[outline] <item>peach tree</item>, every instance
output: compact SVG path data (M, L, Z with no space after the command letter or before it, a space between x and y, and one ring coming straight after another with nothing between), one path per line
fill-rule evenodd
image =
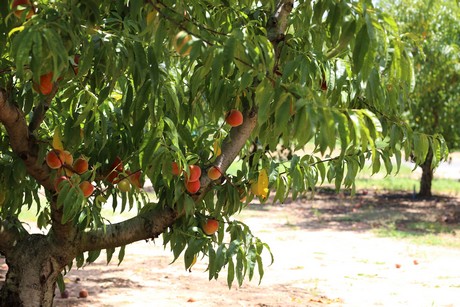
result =
M411 111L407 115L412 128L428 134L442 133L449 148L460 149L460 108L458 102L460 98L460 89L457 85L460 71L459 62L460 62L459 51L460 40L458 34L460 30L460 8L457 1L449 1L382 1L380 5L385 5L385 10L392 11L401 29L412 34L404 39L414 41L417 48L412 52L413 56L415 80L414 89L409 96L409 107ZM420 182L419 197L432 197L433 164L431 160L439 158L430 149L423 161L416 161L422 172Z
M389 173L398 169L404 152L424 157L430 147L440 160L445 150L442 136L415 132L400 117L413 83L411 56L393 18L373 7L372 1L288 1L209 1L80 0L48 1L2 0L0 30L0 252L6 259L9 269L0 293L0 306L52 306L56 284L62 285L62 274L74 267L81 267L96 260L103 250L108 262L114 254L122 261L128 243L161 237L175 259L182 257L187 269L197 257L207 256L209 279L217 278L225 269L228 284L263 275L265 254L270 257L270 248L234 216L255 199L283 202L290 195L293 199L314 191L316 186L325 182L354 190L354 178L368 161L374 173L383 168ZM112 224L103 213L106 206L119 213L131 209L137 216ZM38 233L24 226L20 213L31 210L36 216ZM286 159L276 151L281 146L293 152Z

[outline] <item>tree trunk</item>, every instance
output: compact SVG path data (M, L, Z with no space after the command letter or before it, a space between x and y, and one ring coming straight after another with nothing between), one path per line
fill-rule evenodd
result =
M29 235L26 240L19 241L12 252L7 255L6 259L8 266L8 271L5 282L0 292L0 307L52 307L57 278L66 264L67 257L53 257L53 255L59 255L59 251L49 243L45 236L41 235Z
M433 156L433 155L431 148L428 152L426 159L420 166L422 169L422 174L420 182L420 190L418 196L421 197L431 197L432 195L431 189L433 177L433 170L431 164L432 164Z

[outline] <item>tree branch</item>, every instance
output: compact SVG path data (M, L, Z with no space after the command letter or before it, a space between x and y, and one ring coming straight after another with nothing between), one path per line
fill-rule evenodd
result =
M48 168L38 161L38 146L37 141L33 135L29 133L28 126L24 115L16 106L12 105L7 102L7 94L4 89L0 89L0 121L5 127L8 134L11 147L14 153L16 153L24 162L28 173L33 177L46 189L53 191L54 187L52 182L50 179L50 172Z
M243 114L243 122L240 126L232 128L228 136L223 141L221 149L221 155L218 156L213 165L219 168L222 173L225 173L226 171L240 153L242 149L251 135L257 123L257 111L254 107L253 109L245 110ZM202 187L199 199L202 199L206 193L211 182L208 176L202 176L200 182Z
M293 8L294 4L294 0L280 0L276 6L276 10L274 13L269 19L266 26L267 30L267 36L270 42L274 44L283 40L287 29L288 22L288 18Z
M89 231L82 233L80 238L77 239L80 252L118 247L138 241L156 237L163 233L166 228L170 226L184 213L180 213L168 207L155 209L141 214L133 218L116 224L108 225L104 228ZM217 158L214 164L224 173L240 153L253 131L257 124L257 109L254 107L243 111L243 124L237 127L233 128L223 142L221 155ZM271 31L274 31L274 37L269 37L276 49L279 36L283 36L287 26L287 19L293 7L293 1L281 1L275 14L276 22L272 23ZM206 194L210 187L212 180L207 176L202 176L200 180L201 188L194 201L200 201Z
M87 251L99 250L103 249L112 248L129 244L138 241L152 238L156 238L163 233L165 229L173 224L179 216L177 212L171 208L167 207L156 207L158 208L142 213L137 216L122 222L108 225L104 228L83 232L77 241L79 253Z
M36 139L29 129L25 117L17 107L7 102L7 94L4 89L0 89L0 121L5 127L8 134L11 147L14 153L18 155L23 161L26 167L28 174L34 178L46 189L53 192L55 188L51 178L50 170L44 162L38 160L38 143ZM51 202L52 233L55 235L58 242L73 237L75 230L70 222L65 225L61 225L62 215L62 208L58 210L56 206L56 200L54 197ZM45 103L54 96L56 89L53 89L53 95L49 95L44 102ZM34 125L42 123L40 119L37 119ZM37 116L41 117L41 113L37 112Z
M29 132L31 133L37 129L41 124L43 121L45 117L46 112L49 108L51 102L55 95L56 95L58 88L56 82L53 86L51 93L43 98L42 102L35 108L29 126Z
M16 243L24 238L29 234L17 219L12 222L8 220L0 220L0 253L8 257L9 251L10 253L12 249L16 244Z

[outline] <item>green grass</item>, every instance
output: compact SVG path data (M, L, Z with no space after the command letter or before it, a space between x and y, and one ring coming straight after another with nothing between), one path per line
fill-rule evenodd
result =
M453 248L460 248L460 239L453 235L444 235L441 233L423 233L414 231L406 230L400 230L389 228L381 228L373 230L379 237L387 237L405 240L418 245L422 245L439 246Z
M356 186L357 190L362 189L375 189L380 190L399 191L418 192L420 183L419 180L414 179L410 178L400 177L387 177L379 179L364 178L360 178L356 180ZM436 195L441 194L449 195L454 196L460 195L460 182L456 180L450 179L434 179L432 182L432 193Z

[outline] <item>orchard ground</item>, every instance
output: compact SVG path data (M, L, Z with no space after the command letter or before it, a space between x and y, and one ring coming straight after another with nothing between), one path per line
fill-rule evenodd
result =
M103 254L97 262L80 269L73 269L65 277L66 286L70 293L69 299L61 299L57 290L56 306L309 306L460 306L460 237L456 236L460 231L460 195L440 196L425 200L416 200L410 192L387 192L379 189L361 190L352 198L346 194L337 194L327 189L322 189L311 199L305 198L283 204L252 204L238 217L249 225L255 234L270 245L275 258L274 264L265 268L265 274L259 286L257 276L250 282L246 281L241 288L234 286L230 291L226 284L226 274L222 273L219 280L208 281L206 269L206 258L199 259L191 272L186 271L181 258L171 265L172 255L168 249L164 250L161 240L142 242L127 246L125 259L118 267L116 258L107 266ZM455 178L460 175L460 155L455 155L452 164L439 167L439 176ZM6 273L3 259L0 259L0 283ZM89 296L85 299L77 298L79 291L84 288L88 290Z

